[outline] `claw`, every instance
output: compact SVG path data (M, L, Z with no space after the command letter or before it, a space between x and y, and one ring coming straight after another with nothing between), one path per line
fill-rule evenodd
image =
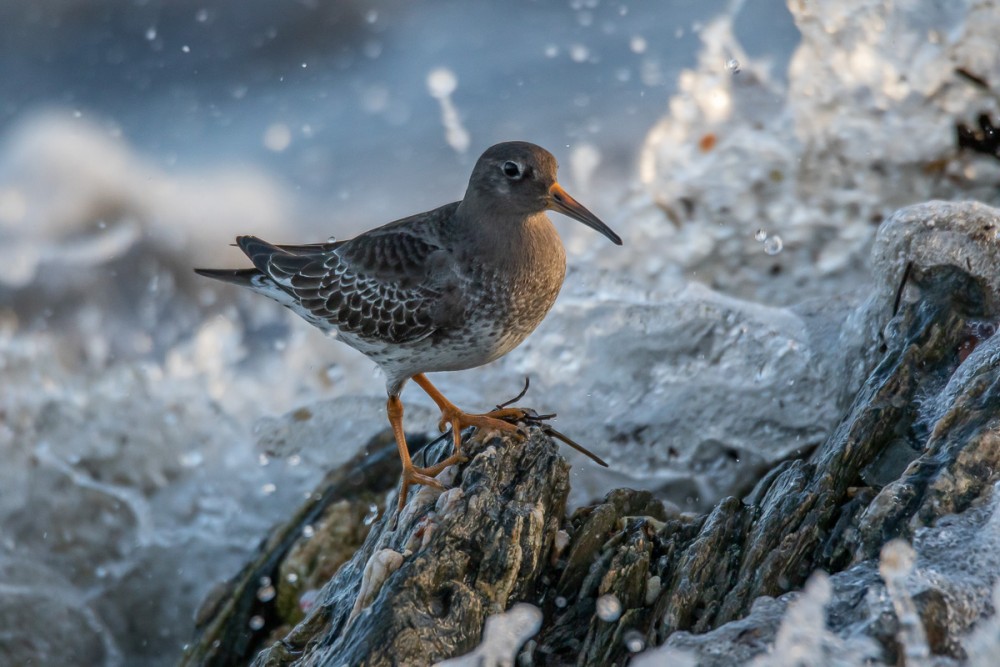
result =
M448 467L456 464L468 462L468 457L460 453L456 453L442 461L429 467L421 468L414 468L414 470L424 475L431 477L435 476Z
M443 484L433 477L433 467L429 468L417 468L411 465L403 469L401 490L399 494L398 507L400 511L404 508L408 494L409 485L413 484L428 486L440 490L444 490Z
M444 490L444 485L428 473L433 473L432 469L424 469L412 468L409 475L404 475L409 483L427 486L440 490Z

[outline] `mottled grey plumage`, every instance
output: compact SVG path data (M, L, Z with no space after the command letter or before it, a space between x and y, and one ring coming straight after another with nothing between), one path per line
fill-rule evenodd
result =
M516 347L540 323L556 299L565 275L565 253L557 233L544 211L558 210L597 230L619 245L622 240L594 215L570 197L556 182L556 160L541 147L523 142L507 142L490 147L476 162L464 200L384 225L346 241L300 246L276 246L249 235L236 240L256 268L240 270L195 270L203 275L240 284L273 298L323 330L336 332L339 338L377 362L384 371L391 405L408 379L415 378L430 393L423 373L466 369L488 363ZM432 395L455 426L469 422L444 397Z

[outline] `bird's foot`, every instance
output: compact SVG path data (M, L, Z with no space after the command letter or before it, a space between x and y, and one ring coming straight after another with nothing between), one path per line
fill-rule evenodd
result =
M401 489L399 494L398 507L401 512L408 496L408 489L411 484L429 486L440 490L444 489L444 485L432 476L438 474L431 468L419 468L411 465L403 467Z
M548 424L548 420L555 418L556 414L540 414L529 408L525 409L506 407L501 407L484 414L470 414L462 412L456 408L452 410L442 410L442 417L438 427L444 432L448 425L452 426L455 437L455 456L460 456L461 437L460 430L472 425L482 432L497 431L511 433L520 438L526 437L526 433L519 423L540 428L545 434L554 437L578 451L603 467L609 467L605 461L581 445L577 443Z
M461 431L465 428L474 427L481 431L499 431L523 436L522 430L518 427L517 422L525 417L525 412L517 408L502 408L483 414L473 414L464 412L452 406L442 409L439 429L443 432L450 426L454 434L456 455L460 451L461 437Z
M410 465L404 468L402 475L402 486L399 496L399 510L403 508L407 498L409 485L419 485L428 486L440 490L444 490L444 485L434 477L451 465L467 462L468 458L461 453L457 453L432 466L422 467Z
M497 409L484 415L469 415L498 419L505 423L523 423L529 426L540 427L544 433L561 441L589 458L603 467L608 467L607 463L595 454L557 430L547 422L555 418L557 414L539 414L531 408L523 409L507 407L510 402L499 405ZM514 401L518 400L527 391L527 380L526 378L525 389ZM523 436L524 432L520 427L516 427L518 435Z
M438 474L448 467L456 464L468 462L468 457L460 453L456 453L440 462L431 466L413 469L424 475L432 477Z

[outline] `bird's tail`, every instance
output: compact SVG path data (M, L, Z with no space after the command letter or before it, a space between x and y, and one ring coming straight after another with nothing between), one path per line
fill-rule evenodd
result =
M253 236L237 236L236 244L254 264L255 268L237 269L194 269L197 274L225 282L249 288L287 305L293 301L288 292L281 284L285 278L295 272L301 265L310 261L308 257L294 254L280 247Z
M273 254L282 252L279 248L254 236L237 236L236 245L250 258L256 268L240 269L212 269L194 268L195 273L224 282L250 288L260 288L262 279L269 278L270 273L268 263Z
M194 271L199 275L215 279L220 281L245 287L253 287L255 283L254 279L264 275L255 268L245 269L213 269L195 268Z
M272 257L277 254L287 254L276 246L257 237L248 235L244 235L236 237L236 244L247 256L251 260L258 271L269 274L271 269L269 263Z

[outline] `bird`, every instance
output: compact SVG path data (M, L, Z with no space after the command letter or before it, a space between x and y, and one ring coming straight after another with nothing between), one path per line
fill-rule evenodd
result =
M555 302L566 275L566 254L560 238L546 211L560 212L599 232L620 247L622 239L557 183L557 161L549 151L530 142L512 141L489 146L476 162L463 199L365 231L352 239L300 245L274 245L252 235L237 236L236 243L254 266L248 269L194 269L200 275L249 288L280 303L320 329L366 355L382 369L386 383L386 412L403 467L398 508L403 509L410 484L444 488L434 477L446 467L467 460L461 452L461 431L469 426L488 431L517 432L516 420L525 414L517 408L501 408L482 414L467 413L450 402L426 377L427 373L466 370L494 361L519 345L541 322ZM440 430L452 427L454 452L435 466L418 467L412 462L404 434L401 391L412 379L440 408Z

